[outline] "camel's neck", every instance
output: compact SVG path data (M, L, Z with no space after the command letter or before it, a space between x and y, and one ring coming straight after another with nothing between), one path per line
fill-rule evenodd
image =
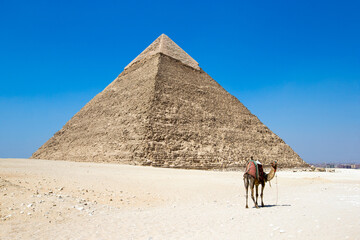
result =
M275 175L275 170L272 166L271 170L267 175L266 181L269 181L273 179Z

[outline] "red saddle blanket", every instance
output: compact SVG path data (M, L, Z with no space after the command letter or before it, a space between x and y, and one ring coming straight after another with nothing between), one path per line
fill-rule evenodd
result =
M247 173L252 176L256 179L260 181L262 181L264 178L264 174L262 165L255 162L255 161L252 160L248 162L245 173Z

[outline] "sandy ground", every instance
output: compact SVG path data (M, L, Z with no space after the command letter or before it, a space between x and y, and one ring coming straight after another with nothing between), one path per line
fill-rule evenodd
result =
M272 182L272 187L266 186L264 196L265 207L259 209L253 208L253 204L249 198L250 208L245 210L245 192L242 180L242 172L226 172L168 169L110 164L88 163L42 160L16 159L0 159L0 239L244 239L248 237L258 239L360 239L360 170L336 169L336 173L324 172L303 172L279 171L276 178Z

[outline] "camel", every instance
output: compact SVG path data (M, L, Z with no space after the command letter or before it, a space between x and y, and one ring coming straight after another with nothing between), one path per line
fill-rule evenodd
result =
M247 165L246 171L243 176L245 189L246 189L246 208L248 208L248 188L250 185L251 191L251 196L256 208L259 208L257 201L258 199L258 187L261 183L261 187L262 186L260 195L261 197L261 206L264 207L263 198L263 192L265 185L265 183L273 179L274 178L277 167L277 161L273 161L271 164L271 170L268 174L262 171L262 167L259 167L259 171L258 178L254 177L257 176L250 175L249 171L251 164L255 164L251 161L249 161ZM255 185L256 193L256 201L254 198L254 187Z

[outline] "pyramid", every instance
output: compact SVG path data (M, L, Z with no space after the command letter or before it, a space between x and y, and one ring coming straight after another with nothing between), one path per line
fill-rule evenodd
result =
M89 102L77 113L51 138L33 154L31 158L42 159L117 163L163 167L202 169L231 169L242 168L251 156L262 161L265 165L276 159L281 167L299 167L308 165L284 141L271 131L236 98L230 94L200 68L198 63L168 37L162 34L125 68L117 78Z

